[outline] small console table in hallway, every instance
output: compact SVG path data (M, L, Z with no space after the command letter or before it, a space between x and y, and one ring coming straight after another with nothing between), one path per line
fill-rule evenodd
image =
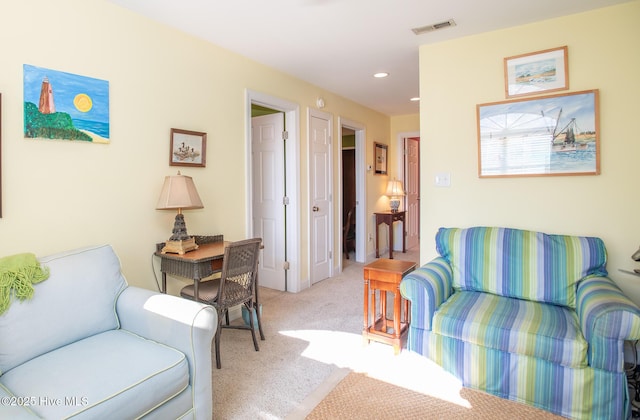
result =
M379 237L378 230L380 224L388 224L389 259L393 259L393 224L396 220L402 222L402 237L403 245L402 252L406 253L406 236L405 229L406 225L405 220L406 211L400 211L396 212L374 212L376 220L375 226L376 242L376 258L380 258L379 251Z

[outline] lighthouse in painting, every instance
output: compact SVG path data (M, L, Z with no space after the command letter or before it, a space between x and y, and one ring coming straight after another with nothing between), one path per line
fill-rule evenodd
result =
M39 111L43 114L50 114L55 113L55 108L53 95L53 91L50 83L47 77L44 77L42 82L39 103Z

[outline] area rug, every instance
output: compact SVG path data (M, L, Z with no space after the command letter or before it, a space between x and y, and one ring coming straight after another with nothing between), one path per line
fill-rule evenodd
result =
M305 418L309 420L328 419L487 419L495 420L506 419L518 419L555 420L563 418L542 410L523 404L506 400L483 392L462 388L459 396L464 403L455 403L394 385L368 376L362 373L351 372L335 386L317 406Z

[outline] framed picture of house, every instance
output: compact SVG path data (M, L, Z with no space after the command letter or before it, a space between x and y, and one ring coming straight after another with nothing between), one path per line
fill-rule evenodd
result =
M380 143L374 142L374 175L387 175L387 158L388 146Z
M480 178L505 177L571 175L596 175L600 173L599 106L598 89L578 92L523 99L481 104L477 105L478 161L478 170Z
M569 88L568 65L568 51L567 46L551 49L504 58L505 90L506 98L545 93L549 93L553 91L565 90Z
M207 136L205 132L200 132L171 128L170 143L170 166L181 166L206 167L206 140Z

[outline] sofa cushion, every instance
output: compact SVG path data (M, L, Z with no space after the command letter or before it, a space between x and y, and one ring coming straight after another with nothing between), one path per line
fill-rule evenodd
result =
M126 286L126 282L120 271L120 263L112 248L107 245L98 247L78 249L38 259L42 266L49 267L50 275L47 280L34 285L35 292L32 299L23 301L14 301L8 310L0 318L0 330L12 340L0 340L0 374L9 370L37 356L91 335L118 328L118 321L115 311L115 304L117 297Z
M577 315L573 310L565 307L537 302L516 299L479 292L462 291L454 293L434 314L433 329L434 333L502 351L535 357L565 366L578 368L587 366L587 352L588 346L580 331Z
M483 291L499 295L556 304L575 308L577 282L588 276L606 276L606 252L604 244L600 238L562 235L552 235L536 232L508 228L486 227L475 227L471 228L441 228L436 235L436 246L439 253L451 264L453 272L453 287L460 290Z
M38 397L30 409L43 418L111 418L116 419L137 418L182 392L189 384L189 368L185 355L177 350L140 337L124 330L111 330L87 338L37 357L11 370L0 377L0 382L16 395Z

